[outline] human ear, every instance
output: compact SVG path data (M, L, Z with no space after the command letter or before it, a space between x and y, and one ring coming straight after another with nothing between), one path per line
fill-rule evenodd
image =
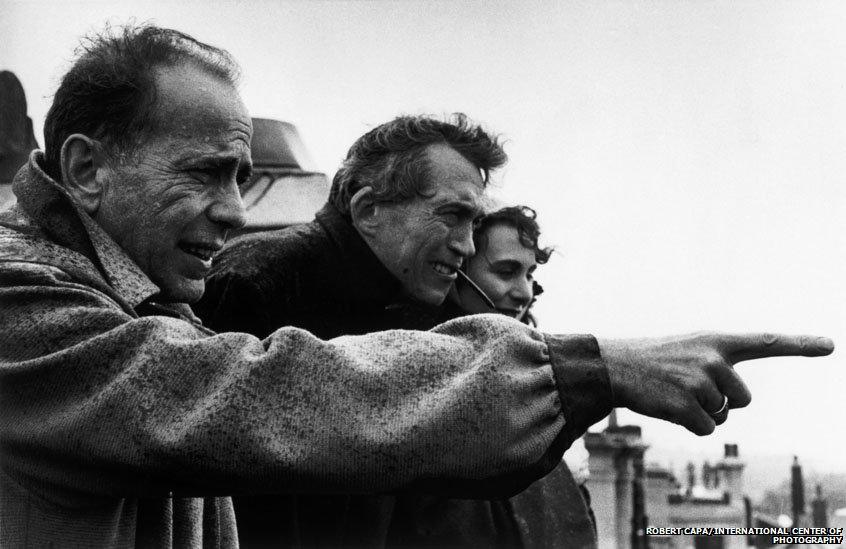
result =
M99 142L81 134L72 134L65 141L62 146L60 159L62 179L67 189L74 198L88 214L93 216L98 210L104 189L104 183L100 172L105 166L105 159Z
M366 186L357 191L350 200L350 212L353 226L365 237L371 237L375 235L379 226L376 204L372 187Z

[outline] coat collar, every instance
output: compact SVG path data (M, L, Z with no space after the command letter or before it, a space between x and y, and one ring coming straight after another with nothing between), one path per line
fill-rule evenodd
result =
M341 263L338 267L338 272L343 274L347 295L354 296L356 301L388 305L402 298L402 285L383 265L348 219L333 205L327 202L316 214L315 220L328 234L339 254Z
M31 153L28 163L17 173L13 183L13 189L18 201L18 207L54 242L83 255L89 259L106 281L121 298L134 308L160 291L159 287L154 284L120 247L75 201L64 186L47 175L41 167L43 152L36 150Z

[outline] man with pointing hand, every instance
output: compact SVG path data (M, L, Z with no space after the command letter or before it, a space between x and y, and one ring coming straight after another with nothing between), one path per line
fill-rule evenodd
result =
M395 331L326 341L298 328L281 328L260 338L243 333L216 333L201 325L186 305L202 296L205 277L229 230L242 226L246 215L237 186L250 177L252 123L236 88L237 66L227 53L173 30L147 26L92 38L61 82L45 123L45 152L35 150L12 184L18 204L0 215L0 545L105 547L238 546L230 494L373 493L404 490L462 497L512 494L551 470L568 444L617 405L679 423L702 435L714 429L707 413L716 411L724 393L733 407L748 404L748 393L731 368L733 360L778 355L820 356L833 350L830 340L705 335L627 341L547 335L500 316L485 315L454 320L426 332ZM474 210L482 188L481 175L468 173L460 200ZM471 230L473 215L445 231L455 238Z

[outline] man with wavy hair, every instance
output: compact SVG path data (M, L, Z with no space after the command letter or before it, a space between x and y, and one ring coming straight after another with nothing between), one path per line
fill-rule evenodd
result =
M207 281L207 291L194 310L212 328L219 331L246 331L261 338L282 326L297 326L324 338L402 328L431 329L463 261L474 255L473 228L480 215L490 172L502 166L507 158L497 138L459 113L446 121L424 116L402 116L374 128L355 141L334 178L328 201L310 224L249 235L234 240L219 256ZM518 546L531 541L522 534L508 505L440 498L339 496L307 497L283 500L271 497L235 499L242 543L247 548L271 542L310 546L404 547L413 546ZM575 402L575 408L605 412L592 383L599 379L575 369L561 373L563 407ZM744 403L749 394L732 371L733 379L723 378L733 406ZM711 432L715 420L702 411L684 418L689 428L700 433ZM709 383L699 401L709 411L722 406L720 389ZM672 340L671 347L705 349L699 341ZM570 351L587 352L593 345L582 342ZM540 540L543 544L575 542L576 537L562 540ZM638 380L637 398L645 397L648 391ZM422 400L411 407L429 405Z

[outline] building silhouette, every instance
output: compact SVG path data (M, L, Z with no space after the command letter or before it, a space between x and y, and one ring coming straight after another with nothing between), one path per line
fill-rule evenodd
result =
M640 426L618 424L614 414L603 432L585 434L585 444L590 454L590 478L588 483L597 520L599 549L685 548L708 549L747 548L749 540L743 536L645 535L647 526L667 528L706 527L743 527L749 525L743 473L745 464L739 455L738 444L725 444L723 457L713 464L704 462L698 470L693 463L688 464L686 483L680 483L668 469L655 465L644 465L644 456L648 446L642 441Z

